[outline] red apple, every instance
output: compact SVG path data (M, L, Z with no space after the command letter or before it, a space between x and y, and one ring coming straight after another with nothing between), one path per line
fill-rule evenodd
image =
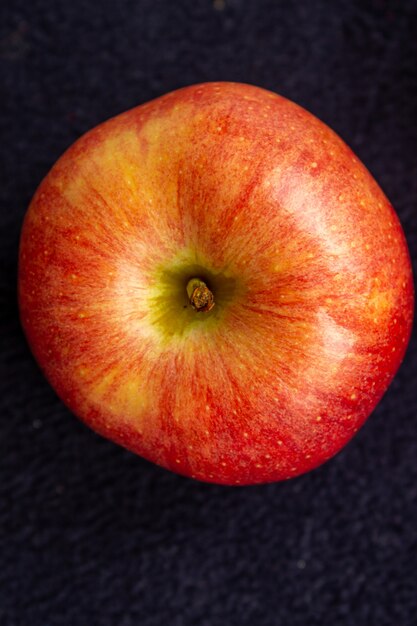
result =
M311 470L339 451L362 425L387 388L404 355L411 329L413 308L412 272L405 239L395 212L373 178L344 142L319 120L287 99L253 86L229 83L195 85L169 94L113 118L84 135L58 161L37 190L26 216L21 239L19 281L21 319L33 353L62 400L95 431L165 468L202 480L226 484L249 484L281 480Z

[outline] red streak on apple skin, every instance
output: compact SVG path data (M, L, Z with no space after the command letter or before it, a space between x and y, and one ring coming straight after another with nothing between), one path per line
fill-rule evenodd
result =
M22 323L35 356L57 393L80 418L101 434L168 469L203 480L225 484L251 484L286 479L312 469L338 452L361 426L381 398L402 361L411 331L413 304L411 267L405 239L395 212L372 177L341 139L312 115L282 97L248 85L215 82L182 89L116 117L87 133L62 156L37 190L26 217L22 233L19 267L19 292ZM161 272L182 266L201 266L237 281L239 288L223 305L217 301L210 322L176 331L182 308L169 307L160 283Z

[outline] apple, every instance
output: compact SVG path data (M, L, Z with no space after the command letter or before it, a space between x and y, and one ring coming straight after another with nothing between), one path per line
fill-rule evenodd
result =
M42 182L29 207L22 230L19 263L19 298L22 323L32 350L47 378L68 407L95 431L164 468L204 481L234 485L274 482L307 472L333 456L350 440L378 403L401 363L410 335L413 312L412 272L406 243L397 215L370 173L340 138L317 118L287 99L252 85L210 82L181 89L123 113L88 132L66 151Z

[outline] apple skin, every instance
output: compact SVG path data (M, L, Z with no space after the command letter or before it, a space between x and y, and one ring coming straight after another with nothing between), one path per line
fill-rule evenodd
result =
M333 456L350 440L378 403L401 363L410 336L413 313L412 271L405 238L395 211L365 167L337 135L307 111L284 98L254 86L231 83L207 83L180 89L111 119L85 134L60 158L38 188L27 213L22 230L19 261L19 295L21 318L31 349L50 383L70 409L95 431L165 468L200 480L231 485L273 482L305 473ZM195 275L208 281L217 305L208 313L195 312L187 301L186 282Z

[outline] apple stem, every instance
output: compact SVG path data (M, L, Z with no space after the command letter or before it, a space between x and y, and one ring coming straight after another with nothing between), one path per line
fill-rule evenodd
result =
M186 289L189 300L193 308L198 312L208 312L215 306L214 298L212 293L203 280L199 278L192 278L188 281Z

